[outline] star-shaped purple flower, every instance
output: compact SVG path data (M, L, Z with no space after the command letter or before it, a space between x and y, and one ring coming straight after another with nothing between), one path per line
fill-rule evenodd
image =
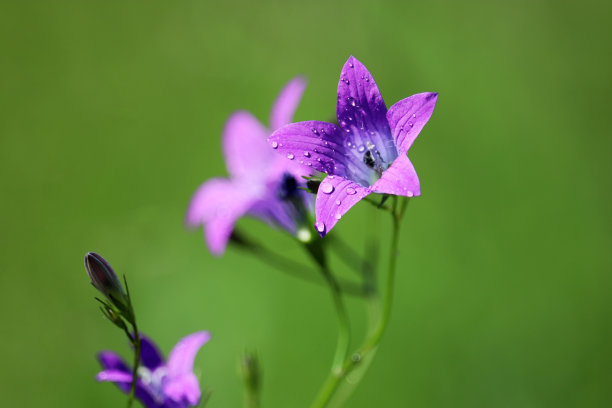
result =
M269 138L270 145L288 159L305 156L309 158L308 166L302 166L303 173L313 175L313 170L328 174L318 188L315 207L316 217L315 227L322 237L329 232L347 211L360 200L372 193L377 193L412 197L420 195L419 181L413 166L407 156L407 151L432 114L437 100L437 93L420 93L399 101L388 110L373 78L364 65L351 56L342 69L337 92L337 118L340 127L327 122L313 121L294 123L278 129Z
M155 344L149 339L143 336L141 338L141 351L140 356L141 366L139 366L135 395L147 408L185 408L195 406L200 402L201 393L197 378L193 372L193 365L195 357L201 346L210 340L210 334L204 330L187 336L181 339L170 352L168 360L165 364L163 356ZM116 353L109 351L103 351L98 354L98 358L104 370L97 374L97 380L114 382L124 393L129 394L132 381L132 370Z
M270 130L266 129L253 115L245 111L235 112L227 121L223 134L223 148L230 179L216 178L207 181L198 189L192 198L187 212L186 223L191 226L204 225L206 240L210 251L217 256L223 253L237 220L244 215L251 215L283 228L291 233L296 234L301 217L299 206L295 205L297 200L303 202L305 208L312 207L309 196L297 188L299 181L299 166L276 155L269 147L266 141L271 131L291 122L293 116L305 87L305 81L298 76L288 83L280 93L272 108L270 118Z

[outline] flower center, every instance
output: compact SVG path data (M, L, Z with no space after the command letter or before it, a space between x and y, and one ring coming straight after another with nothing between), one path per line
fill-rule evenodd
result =
M164 400L163 386L163 382L166 376L167 372L166 368L163 366L161 366L152 371L147 368L148 367L140 366L138 368L138 375L140 379L143 384L150 392L150 393L156 401L161 404Z
M378 150L376 150L374 145L367 141L367 149L363 156L363 162L371 169L375 171L379 179L386 168L385 163L386 164Z

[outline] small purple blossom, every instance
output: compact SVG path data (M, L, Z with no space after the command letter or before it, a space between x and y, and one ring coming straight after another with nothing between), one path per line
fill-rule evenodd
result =
M170 352L168 360L165 364L163 356L155 344L148 338L141 336L141 350L140 357L141 365L138 369L138 375L135 392L136 397L148 408L185 408L195 406L200 402L201 393L198 381L193 372L193 365L195 357L201 346L210 340L210 334L204 330L187 336L181 339ZM97 374L96 380L114 382L124 393L129 394L132 381L132 369L115 353L111 351L103 351L98 354L98 358L104 370Z
M364 65L351 56L342 69L337 92L337 116L339 127L331 123L316 121L293 123L278 129L269 138L269 144L284 156L290 157L308 153L312 159L312 167L302 167L302 173L312 175L315 171L328 174L318 188L315 206L316 218L315 227L322 237L329 232L348 210L360 200L372 193L399 195L411 197L420 195L420 184L413 166L407 156L408 150L433 113L438 93L420 93L399 101L388 110L373 78Z
M270 130L266 129L253 115L245 111L235 112L227 121L223 134L223 150L230 179L216 178L206 181L193 195L186 216L186 224L195 227L203 224L208 247L215 256L223 253L237 220L244 215L251 215L283 228L293 234L297 233L299 224L304 222L304 208L308 209L312 204L308 195L298 189L299 163L306 165L312 161L304 156L294 157L296 161L289 161L276 155L269 147L266 141L271 131L291 122L293 116L305 87L304 79L297 77L288 83L280 93L272 108L270 118Z

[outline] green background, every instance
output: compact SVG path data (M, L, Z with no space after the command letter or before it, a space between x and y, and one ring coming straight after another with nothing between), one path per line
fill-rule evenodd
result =
M611 13L607 2L521 1L346 2L64 1L5 1L0 2L0 231L0 306L2 316L0 389L4 407L104 407L124 405L125 397L111 385L95 383L95 351L108 348L130 355L124 336L104 320L97 308L81 259L91 249L107 257L118 272L128 274L142 330L154 337L166 352L185 334L206 328L213 336L195 360L204 389L213 391L210 407L239 407L243 400L236 359L245 348L257 348L264 366L263 407L307 407L326 375L335 345L336 327L329 294L323 287L300 282L231 247L222 259L210 256L199 233L184 229L183 218L191 194L205 179L226 174L220 146L221 130L229 113L245 108L265 122L276 94L293 75L304 74L310 81L295 120L330 120L335 113L336 87L341 67L351 53L363 62L375 78L388 105L417 92L436 91L440 94L434 114L409 153L420 176L423 196L412 200L403 226L393 318L372 367L347 407L603 407L612 405L610 290L612 264L610 99L612 90ZM334 232L359 249L374 229L387 238L389 221L363 202L343 218ZM280 231L272 231L256 220L241 220L239 225L289 256L305 261L302 251ZM362 304L349 301L354 329L360 334L364 326Z

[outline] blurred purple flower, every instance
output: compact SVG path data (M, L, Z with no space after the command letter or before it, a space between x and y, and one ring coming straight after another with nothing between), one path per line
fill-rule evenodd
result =
M251 215L283 228L293 234L297 233L299 220L304 215L302 209L312 206L310 198L298 188L299 166L276 155L269 147L266 141L271 131L291 122L293 116L305 87L305 80L297 76L285 86L274 103L270 117L270 130L266 129L253 115L245 111L236 112L227 120L223 134L223 150L230 179L216 178L206 181L193 195L186 216L186 223L193 227L204 225L206 240L210 251L217 256L223 253L237 220L244 215Z
M136 397L148 408L185 408L195 406L200 402L201 393L197 378L193 372L193 364L196 355L201 346L208 342L211 336L207 331L200 331L182 338L171 351L167 362L165 364L162 354L151 340L143 336L141 338L141 352L140 357L141 365L138 370L138 376L135 393ZM129 394L132 381L132 370L116 353L109 351L103 351L98 354L98 358L104 370L97 374L96 380L114 382L124 393Z
M313 121L294 123L283 127L274 132L269 139L271 146L290 160L303 155L309 157L309 166L301 166L304 174L313 174L313 170L328 174L319 187L315 203L316 221L315 226L320 235L324 236L353 205L373 192L411 197L420 195L420 187L417 175L407 156L407 151L432 114L437 100L437 93L420 93L399 101L388 110L373 78L364 65L351 56L342 69L337 92L337 117L340 127L327 122Z

